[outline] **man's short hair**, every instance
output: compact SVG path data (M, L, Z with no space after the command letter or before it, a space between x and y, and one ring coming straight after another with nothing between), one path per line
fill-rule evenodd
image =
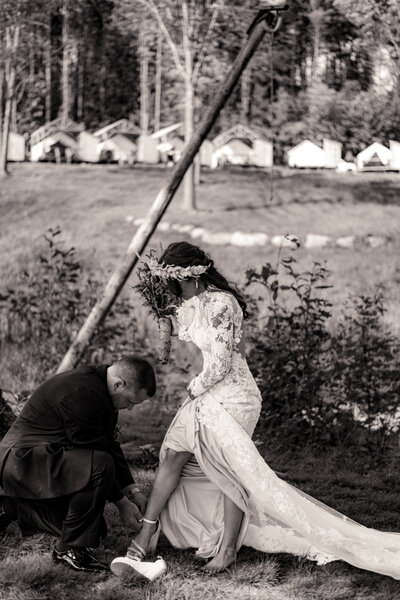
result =
M146 360L133 355L128 355L121 358L113 364L117 366L121 376L128 385L133 385L137 384L141 389L145 389L149 397L153 397L156 391L156 380L154 370L150 363Z

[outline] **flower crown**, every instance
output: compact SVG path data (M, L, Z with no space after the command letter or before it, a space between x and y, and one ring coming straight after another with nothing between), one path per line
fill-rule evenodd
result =
M169 265L165 265L157 260L156 258L150 258L146 263L151 273L163 280L171 279L180 280L184 280L188 278L193 278L197 279L202 275L207 272L211 265L211 261L208 265L199 265L184 267Z

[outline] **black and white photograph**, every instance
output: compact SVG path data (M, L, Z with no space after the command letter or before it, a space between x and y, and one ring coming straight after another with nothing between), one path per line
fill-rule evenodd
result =
M399 600L400 587L400 0L0 0L0 600Z

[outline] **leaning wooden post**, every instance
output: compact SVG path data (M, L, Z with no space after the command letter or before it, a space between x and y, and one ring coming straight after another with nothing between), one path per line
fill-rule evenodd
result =
M286 9L285 3L273 0L266 5L262 3L262 9L256 17L249 31L249 37L234 62L227 78L222 82L213 102L188 144L179 162L172 173L169 182L159 192L144 221L135 234L126 252L121 264L117 267L111 276L101 296L93 308L60 364L57 372L62 372L72 368L76 365L90 341L97 327L107 314L128 278L165 212L173 198L186 172L199 150L201 145L218 117L221 110L230 96L243 71L268 30L275 30L279 27L280 19L277 12Z

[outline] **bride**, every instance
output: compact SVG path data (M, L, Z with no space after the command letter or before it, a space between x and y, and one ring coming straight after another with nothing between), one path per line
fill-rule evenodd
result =
M141 572L140 565L147 553L155 549L158 534L161 529L172 545L179 548L197 548L197 555L210 560L203 569L213 572L221 571L234 562L239 548L243 544L268 553L284 552L306 557L321 564L340 559L358 567L400 579L400 534L374 530L358 524L283 481L270 469L258 452L251 438L260 413L261 396L245 359L243 320L247 317L246 305L242 297L215 268L212 260L199 248L185 242L171 243L158 262L149 266L182 301L176 313L179 339L195 343L203 353L203 367L201 373L191 381L188 387L188 397L177 413L166 434L160 453L160 465L157 472L141 530L128 549L126 557L115 559L110 568L117 574L127 565Z

